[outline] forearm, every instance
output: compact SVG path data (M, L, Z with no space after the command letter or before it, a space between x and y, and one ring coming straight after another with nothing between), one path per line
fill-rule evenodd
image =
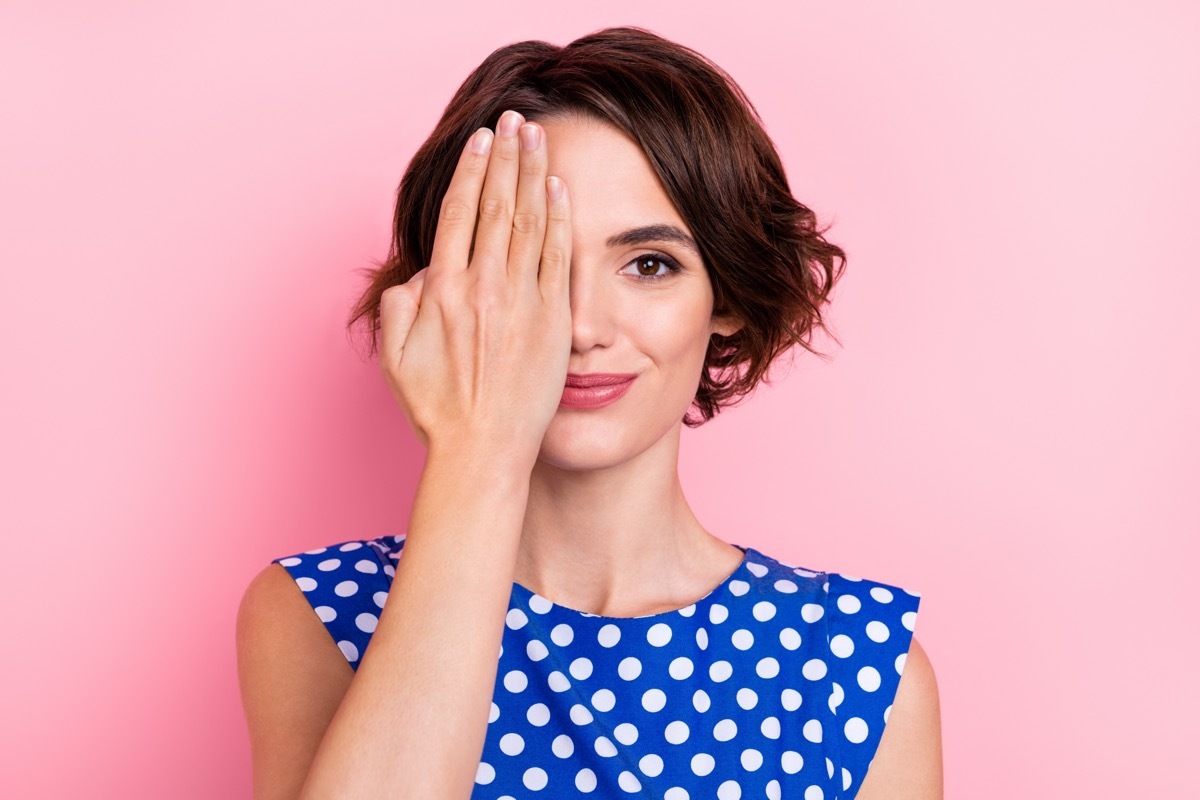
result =
M473 447L430 451L416 494L406 540L386 605L362 662L319 747L302 794L306 798L469 798L483 746L528 489L531 460L493 456Z

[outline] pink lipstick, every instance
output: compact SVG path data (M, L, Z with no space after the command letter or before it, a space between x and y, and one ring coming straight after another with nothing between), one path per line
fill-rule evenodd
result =
M617 400L627 392L637 375L630 374L592 373L590 374L568 374L560 403L561 407L581 409L590 409L603 407Z

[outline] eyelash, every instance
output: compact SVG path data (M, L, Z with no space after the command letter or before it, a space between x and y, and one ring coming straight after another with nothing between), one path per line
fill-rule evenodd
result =
M683 268L673 259L663 254L655 252L648 252L639 255L629 263L634 264L645 259L657 261L661 266L666 267L667 273L660 275L645 275L638 273L634 273L634 277L639 280L648 281L659 281L669 277Z

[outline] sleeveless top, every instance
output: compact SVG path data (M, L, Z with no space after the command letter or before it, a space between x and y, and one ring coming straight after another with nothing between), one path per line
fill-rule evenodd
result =
M820 572L782 563L752 548L736 545L745 555L737 569L705 597L681 609L632 618L603 617L561 606L513 582L485 741L472 799L649 797L676 800L759 798L847 799L855 797L879 744L905 663L914 628L920 595L894 586L837 573ZM405 535L341 543L274 560L288 570L352 668L356 670L384 607Z

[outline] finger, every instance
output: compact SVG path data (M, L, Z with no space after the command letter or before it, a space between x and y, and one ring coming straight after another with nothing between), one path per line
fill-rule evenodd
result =
M404 347L420 307L420 294L425 276L423 270L406 283L390 287L383 292L380 299L380 342L379 349L381 369L386 373L400 363L403 353Z
M531 284L535 282L545 235L547 151L544 130L535 123L526 123L519 128L520 156L516 201L507 261L509 276L515 279L528 279Z
M486 273L504 276L515 209L515 198L518 179L519 157L518 128L524 120L520 114L510 110L500 116L479 204L479 221L475 236L475 245L470 267L481 269Z
M469 138L460 155L459 161L442 201L432 251L430 266L437 273L467 269L480 194L488 168L489 155L494 136L491 130L481 127Z
M572 232L570 199L565 183L558 176L550 176L546 181L547 209L546 231L540 259L538 278L543 297L548 301L569 302L569 284Z

